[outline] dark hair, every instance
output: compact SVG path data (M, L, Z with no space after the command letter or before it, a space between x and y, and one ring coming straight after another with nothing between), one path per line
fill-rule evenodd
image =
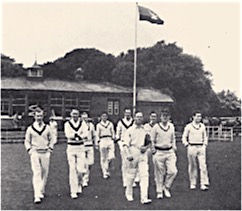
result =
M197 110L198 111L194 111L192 115L192 116L196 116L196 114L202 114L201 111Z
M142 113L143 114L141 110L136 110L135 112L135 116L137 113Z
M150 115L155 114L157 115L158 114L154 111L152 111L151 110Z
M108 115L109 114L105 111L104 111L102 112L101 112L100 116L104 114Z

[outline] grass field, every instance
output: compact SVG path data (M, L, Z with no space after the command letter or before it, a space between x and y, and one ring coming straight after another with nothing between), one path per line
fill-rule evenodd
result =
M85 188L82 194L78 199L74 200L69 197L68 168L66 156L66 144L57 144L51 159L50 170L46 190L46 197L40 205L33 204L32 173L30 167L29 157L24 148L23 144L1 144L1 209L28 210L83 210L93 210L97 209L102 210L116 210L120 209L137 210L147 210L151 209L158 210L194 210L198 209L207 210L221 209L226 210L241 210L241 142L240 138L236 138L233 142L211 142L208 147L207 152L207 158L208 168L211 185L209 190L205 192L198 190L190 190L188 180L186 151L179 141L177 154L178 158L177 166L179 171L171 190L172 198L168 199L157 200L156 197L153 170L153 165L150 163L150 177L149 196L153 200L151 204L145 205L140 204L139 195L139 188L135 187L134 196L135 200L132 203L125 200L121 179L119 149L116 150L115 168L110 179L104 180L102 176L99 161L99 154L96 150L95 157L95 163L91 171L90 186Z

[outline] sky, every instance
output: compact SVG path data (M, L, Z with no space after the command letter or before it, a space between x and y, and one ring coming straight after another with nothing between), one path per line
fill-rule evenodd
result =
M237 96L241 96L240 83L240 5L239 1L160 1L138 1L139 5L150 9L156 13L165 23L161 25L152 24L146 21L138 21L138 16L135 15L136 9L135 1L70 1L43 1L39 2L25 1L8 1L4 0L1 4L2 9L1 48L2 53L15 59L17 63L21 63L26 67L33 65L36 56L39 64L45 63L49 61L53 61L63 56L67 53L77 48L95 48L107 53L117 55L130 49L134 49L135 44L135 21L137 21L137 47L151 47L157 42L163 40L167 43L171 43L175 42L178 46L183 48L184 53L199 57L204 65L204 70L212 72L213 88L216 92L229 89L235 92Z

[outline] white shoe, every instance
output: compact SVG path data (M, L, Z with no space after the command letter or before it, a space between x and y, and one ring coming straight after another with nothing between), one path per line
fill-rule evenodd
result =
M83 185L81 186L86 187L88 186L88 183L87 182L83 182Z
M132 187L137 187L136 183L134 182Z
M143 199L141 201L142 204L148 204L152 202L152 200L147 198Z
M34 200L34 203L37 204L41 203L41 199L38 197L37 196Z
M196 189L196 185L190 185L190 189L192 190Z
M41 194L39 198L42 199L44 198L44 194Z
M73 199L79 198L78 197L76 193L72 193L71 196L72 200Z
M172 197L171 196L171 194L168 188L164 188L163 191L164 191L164 195L168 198Z
M78 188L78 193L82 193L82 186L80 184Z
M163 193L157 193L157 199L162 199L163 197Z
M140 181L140 178L138 176L137 179L136 177L134 181L137 183L141 182Z
M110 176L110 174L107 174L103 175L104 180L105 179L108 179Z
M133 200L133 196L129 195L126 195L127 202L128 201L133 201L134 199Z
M209 189L208 188L206 185L205 185L201 185L200 189L204 191Z

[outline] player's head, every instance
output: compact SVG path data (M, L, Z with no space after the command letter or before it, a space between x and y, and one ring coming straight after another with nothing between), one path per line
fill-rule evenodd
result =
M193 114L192 118L195 123L200 123L202 120L202 115L200 111L195 111Z
M106 120L107 122L108 116L107 111L106 113L105 111L101 113L101 120L105 122Z
M79 111L76 109L72 109L70 114L71 118L75 121L77 121L79 117Z
M43 120L44 114L44 112L41 108L37 107L34 112L34 119L38 122L44 121Z
M88 114L85 112L84 111L81 115L82 120L86 122L88 121Z
M125 108L124 111L124 117L128 119L130 119L132 114L131 109L129 108Z
M163 109L161 112L161 117L160 118L161 122L166 123L170 120L170 113L168 109Z
M157 115L155 111L151 111L150 113L149 120L150 118L150 122L155 123L157 122Z
M135 120L136 125L141 125L143 122L143 113L140 111L136 111L135 114L134 118Z

